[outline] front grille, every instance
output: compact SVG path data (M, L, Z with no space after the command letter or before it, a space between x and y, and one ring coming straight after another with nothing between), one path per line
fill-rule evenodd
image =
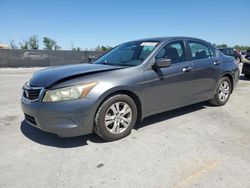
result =
M23 96L28 99L33 100L34 100L38 99L41 91L41 89L24 89L24 91Z
M37 125L35 118L29 115L25 114L24 113L25 118L28 122L32 124Z

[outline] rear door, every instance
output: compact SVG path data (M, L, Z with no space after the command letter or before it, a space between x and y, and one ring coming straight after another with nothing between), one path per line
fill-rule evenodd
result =
M213 97L213 92L217 84L221 71L221 61L218 53L215 49L204 42L196 41L188 41L187 45L189 49L190 59L193 61L192 66L193 82L192 86L193 90L193 101L195 102L205 100L210 98Z

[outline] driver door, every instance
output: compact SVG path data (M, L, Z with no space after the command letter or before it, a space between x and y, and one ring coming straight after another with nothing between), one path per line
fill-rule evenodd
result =
M172 109L189 104L192 100L192 82L193 78L192 73L192 61L186 61L187 57L184 42L182 41L176 41L167 44L159 50L155 57L155 61L162 58L166 58L171 59L172 64L168 67L160 68L151 68L147 69L144 73L145 82L146 102L146 110L147 115L151 115L157 113Z

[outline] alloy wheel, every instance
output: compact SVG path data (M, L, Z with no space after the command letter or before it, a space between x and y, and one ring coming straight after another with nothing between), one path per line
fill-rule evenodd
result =
M230 86L228 82L228 80L227 82L226 80L222 82L219 87L219 91L218 96L219 94L219 100L223 102L227 100L229 96L230 92Z
M119 134L125 131L129 126L131 122L132 118L132 112L131 108L127 103L123 102L116 102L109 107L105 115L105 126L108 131L113 134Z

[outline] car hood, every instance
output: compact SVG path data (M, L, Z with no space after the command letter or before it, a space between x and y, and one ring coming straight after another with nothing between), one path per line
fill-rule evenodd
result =
M96 73L101 72L114 70L119 69L123 67L107 65L95 64L80 64L78 65L69 65L54 67L49 68L38 71L33 74L33 76L29 82L29 85L33 87L44 87L46 88L66 80L77 77Z

